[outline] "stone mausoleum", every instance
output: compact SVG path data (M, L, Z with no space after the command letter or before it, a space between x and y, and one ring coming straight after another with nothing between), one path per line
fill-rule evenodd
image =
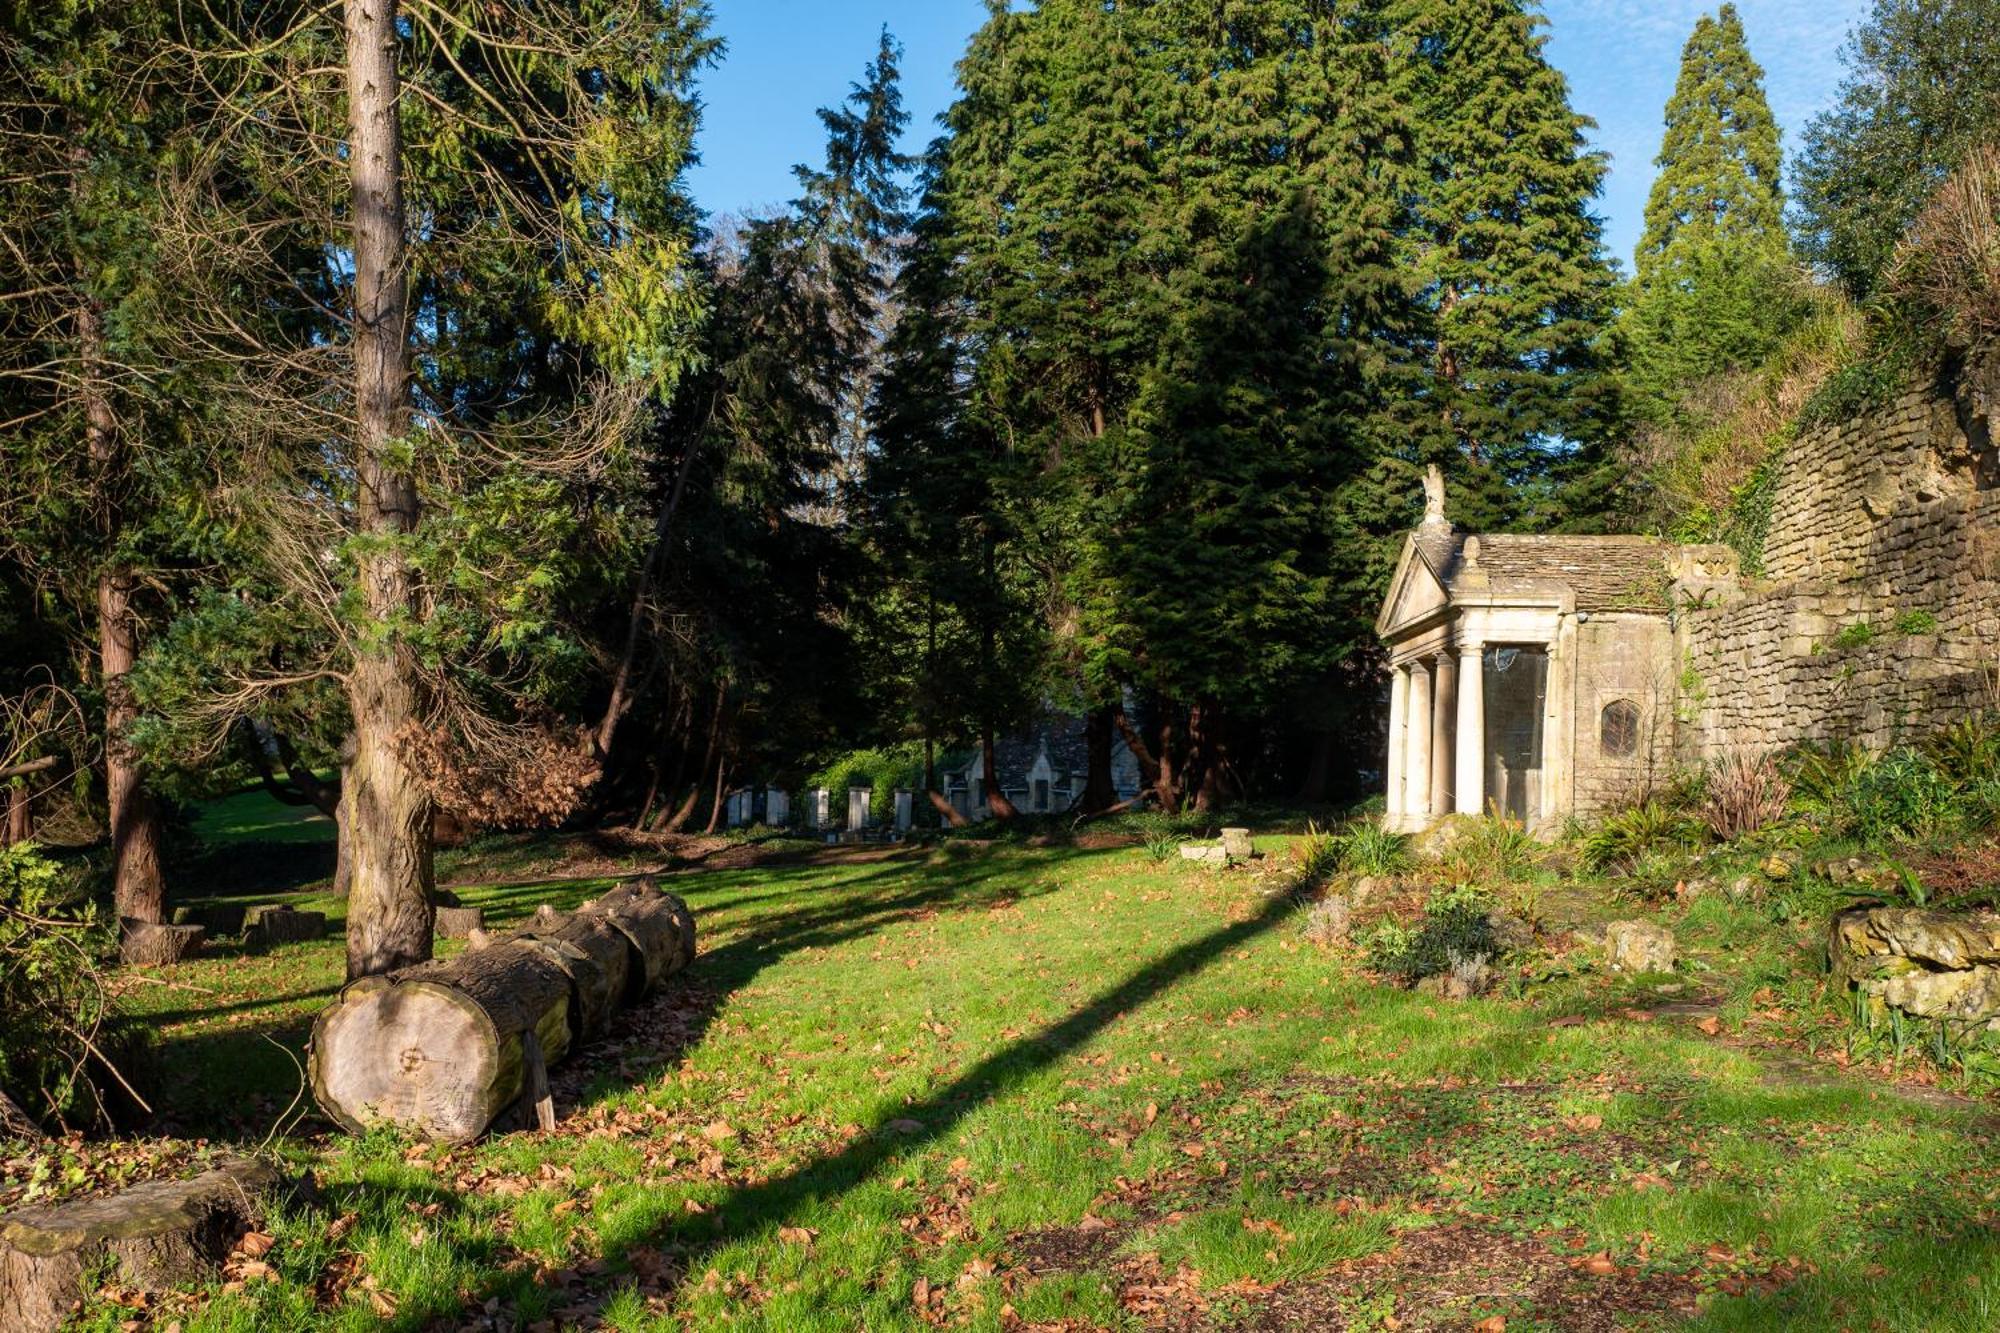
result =
M1393 829L1417 832L1451 812L1501 813L1538 830L1639 797L1682 767L1732 754L1763 755L1803 742L1850 741L1880 750L2000 703L2000 468L1992 425L2000 389L2000 355L1961 364L1859 417L1806 431L1787 446L1756 571L1745 571L1736 549L1631 536L1542 536L1462 533L1448 521L1441 475L1426 477L1426 518L1407 538L1377 626L1390 662L1386 819Z

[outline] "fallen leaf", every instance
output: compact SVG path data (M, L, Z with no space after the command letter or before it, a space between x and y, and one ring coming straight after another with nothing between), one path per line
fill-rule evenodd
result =
M1505 1333L1506 1321L1504 1317L1496 1315L1486 1318L1473 1326L1474 1333Z
M275 1239L272 1235L259 1231L251 1231L244 1234L238 1242L236 1248L238 1252L253 1259L260 1258L271 1250L275 1243Z
M736 1136L738 1131L726 1121L716 1120L704 1126L700 1132L703 1137L711 1142L721 1142Z
M1719 1034L1721 1025L1718 1017L1711 1015L1700 1020L1696 1025L1699 1030L1708 1035L1714 1036Z
M809 1247L818 1233L813 1229L794 1226L786 1226L779 1229L778 1234L781 1242Z

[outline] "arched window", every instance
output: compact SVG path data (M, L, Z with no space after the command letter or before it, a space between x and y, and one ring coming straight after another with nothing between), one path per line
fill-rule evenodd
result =
M1601 751L1605 756L1615 758L1630 758L1638 752L1640 729L1640 714L1637 705L1631 700L1619 699L1604 707L1600 721L1600 737Z

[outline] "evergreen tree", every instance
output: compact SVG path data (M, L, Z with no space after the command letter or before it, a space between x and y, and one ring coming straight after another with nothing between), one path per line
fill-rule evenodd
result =
M1540 20L1521 0L1394 0L1388 5L1399 93L1417 138L1418 172L1403 253L1427 319L1410 352L1404 397L1413 464L1439 460L1454 478L1455 518L1480 526L1541 526L1567 517L1551 499L1551 472L1588 466L1617 422L1619 405L1604 336L1616 299L1616 278L1602 250L1602 221L1591 211L1605 172L1604 158L1584 147L1589 121L1570 107L1565 79L1544 56ZM1404 495L1415 493L1414 471L1400 479Z
M1859 300L1873 294L1902 238L1927 201L1976 144L1991 141L2000 118L2000 50L1993 38L2000 29L2000 0L1876 0L1869 19L1855 31L1843 55L1849 72L1836 103L1808 124L1795 166L1796 224L1801 254L1826 270Z
M45 12L13 8L0 23L0 63L8 88L0 103L0 260L0 413L0 549L49 594L42 606L57 630L85 644L89 666L71 676L102 709L103 766L115 910L126 921L162 922L165 888L158 806L131 741L137 712L128 678L157 604L147 593L184 544L197 386L160 344L159 327L174 316L156 238L161 209L155 181L170 159L173 138L205 114L187 87L188 70L166 41L174 23L170 7L136 3L125 7L59 6Z
M1757 364L1775 347L1791 319L1789 251L1784 229L1778 128L1764 96L1761 70L1750 56L1735 7L1725 4L1716 17L1702 16L1685 46L1677 86L1665 112L1666 129L1646 213L1628 324L1634 382L1647 406L1656 411L1668 407L1690 384L1724 371Z

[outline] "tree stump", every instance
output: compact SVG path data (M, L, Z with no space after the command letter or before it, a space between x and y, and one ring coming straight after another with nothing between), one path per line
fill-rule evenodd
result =
M378 1122L395 1124L436 1140L455 1142L475 1137L521 1097L529 1047L537 1046L549 1065L558 1062L583 1038L602 1029L616 1011L692 961L694 924L686 905L647 880L617 890L573 913L545 912L517 931L495 937L480 929L466 953L353 983L316 1021L309 1057L314 1096L334 1120L357 1133Z
M238 935L244 929L245 909L241 905L221 904L206 904L198 906L182 906L175 909L172 919L174 925L199 925L205 928L211 938Z
M232 1157L192 1180L144 1182L114 1193L61 1204L21 1209L0 1219L0 1324L12 1333L44 1333L58 1328L85 1292L85 1278L108 1264L121 1284L153 1292L212 1273L237 1240L259 1220L264 1199L282 1183L278 1172L268 1163L249 1157Z
M483 910L477 907L445 906L436 907L435 919L437 935L444 938L469 938L474 929L483 929Z
M298 911L282 904L248 908L243 938L245 947L258 952L280 944L324 938L326 931L326 916L320 912Z
M199 954L207 932L201 925L169 925L144 922L124 917L121 921L121 960L130 965L170 965Z

